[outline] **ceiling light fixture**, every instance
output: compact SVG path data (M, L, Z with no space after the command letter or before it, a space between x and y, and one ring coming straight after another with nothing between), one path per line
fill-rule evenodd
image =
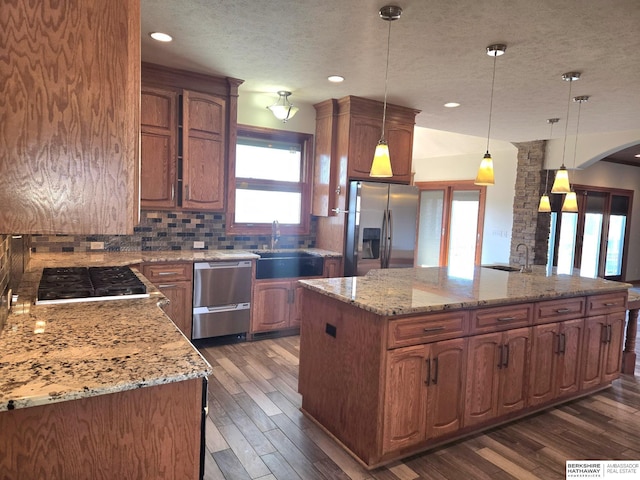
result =
M291 92L282 90L277 92L279 96L277 101L272 105L265 108L270 110L277 119L285 123L296 114L299 109L289 102L288 98L291 94Z
M389 67L390 45L391 22L400 18L402 11L401 7L390 5L382 7L379 11L379 17L388 22L389 22L387 48L384 94L382 129L381 136L376 147L369 175L371 177L385 178L394 176L393 174L389 152L388 144L385 138L384 134L386 118L387 96L388 73Z
M344 77L339 75L331 75L327 78L329 82L336 83L340 83L344 81Z
M571 100L571 95L572 83L580 78L580 72L569 72L562 75L562 79L569 82L569 95L567 105L567 115L565 125L565 131L563 149L561 168L557 170L554 182L550 193L568 193L571 191L568 177L568 172L564 163L566 148L567 133L569 112Z
M497 44L486 47L486 54L494 57L492 82L491 91L487 141L487 149L479 168L474 184L479 185L494 185L494 174L492 157L489 152L489 146L491 127L492 113L495 79L496 63L497 57L503 55L506 51L507 46L503 44Z
M538 212L545 213L551 212L550 199L548 193L548 185L549 171L550 170L546 169L546 174L545 187L544 194L541 196L538 209ZM553 125L558 122L559 122L559 118L551 118L546 120L549 125L550 123L550 133L549 138L552 139Z
M575 170L577 149L581 107L582 103L587 102L590 96L578 96L573 98L573 101L579 104L578 108L578 112L576 128L576 135L574 147L573 167ZM577 197L576 193L572 189L565 197L562 207L562 212L570 212L577 213L578 211Z
M159 32L152 32L148 35L153 39L160 42L171 42L173 39L171 35L165 33Z
M444 104L444 107L449 108L455 108L460 106L461 104L457 102L448 102Z

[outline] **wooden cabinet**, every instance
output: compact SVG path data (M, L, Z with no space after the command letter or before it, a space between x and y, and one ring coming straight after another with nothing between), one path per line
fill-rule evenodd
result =
M581 318L562 322L546 324L533 327L530 377L529 378L529 399L530 405L535 405L547 403L557 398L578 392L580 388L580 374L584 320Z
M323 276L329 278L339 277L343 276L342 273L342 262L341 258L325 257L324 262Z
M612 314L596 316L585 319L583 347L583 355L581 389L588 389L613 380L620 375L622 356L622 342L624 333L625 317L625 312L617 312Z
M392 452L424 440L437 438L457 430L462 426L464 399L464 383L466 367L466 340L461 338L437 343L400 348L389 352L387 359L383 424L383 453Z
M169 303L162 307L165 312L169 317L184 334L187 338L191 339L192 331L192 292L193 288L192 283L192 276L193 264L190 262L182 262L178 263L149 263L142 266L142 274L157 287L168 299Z
M228 158L234 155L237 126L237 89L242 82L236 79L208 76L142 63L142 86L141 207L151 209L180 209L202 211L224 211L226 191L225 187Z
M0 31L4 32L2 47L5 56L0 65L1 103L0 142L0 231L4 233L43 234L131 234L139 219L139 176L140 4L127 0L88 0L79 2L3 2L0 18Z
M344 210L348 180L371 180L369 173L375 149L382 132L383 103L355 96L348 96L340 99L330 99L315 105L316 113L316 146L312 214L319 216L330 216L339 214L336 209ZM387 104L385 136L388 143L394 177L382 179L389 182L409 184L411 180L413 133L415 118L419 111L414 109Z
M470 338L468 352L468 366L466 384L465 417L464 422L465 427L487 422L496 417L521 410L527 405L526 388L530 349L530 328L520 328L503 332L480 335Z

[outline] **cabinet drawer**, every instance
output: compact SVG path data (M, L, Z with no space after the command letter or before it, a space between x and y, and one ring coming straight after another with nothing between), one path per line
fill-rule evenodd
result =
M484 308L473 311L471 315L471 333L479 333L497 331L526 326L532 323L533 315L533 304L529 303L528 304L510 305L499 307Z
M595 295L587 297L587 302L586 315L589 316L604 314L614 312L622 311L627 309L627 300L628 292L625 291L618 292L609 294Z
M388 349L437 341L445 339L456 338L465 335L468 331L468 311L459 311L440 314L425 315L425 316L394 320L389 322L388 341Z
M142 274L154 284L159 283L182 281L191 281L193 265L189 262L183 263L156 263L143 265Z
M583 317L585 315L586 301L586 297L577 297L558 300L553 300L535 303L534 324L540 324L566 320Z

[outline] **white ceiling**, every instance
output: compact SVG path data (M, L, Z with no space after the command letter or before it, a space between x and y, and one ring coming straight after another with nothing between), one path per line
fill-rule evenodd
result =
M292 91L291 102L308 105L330 98L357 95L382 101L384 93L384 71L389 23L379 19L378 9L387 3L403 7L402 17L391 24L391 51L387 101L421 110L417 118L418 126L483 137L487 135L493 59L484 53L488 44L506 43L507 53L497 59L491 137L507 141L523 141L550 138L546 118L561 117L561 121L554 127L553 138L563 136L570 85L561 79L563 72L581 71L582 79L572 84L572 95L590 95L590 100L581 107L580 134L640 130L640 0L322 0L142 0L142 59L146 61L194 71L244 79L240 91L273 92L283 89ZM150 31L163 31L175 37L173 43L161 44L148 38ZM575 132L577 105L571 102L569 133ZM345 76L343 84L330 84L326 79L331 73ZM461 102L460 108L449 109L442 106L447 101Z

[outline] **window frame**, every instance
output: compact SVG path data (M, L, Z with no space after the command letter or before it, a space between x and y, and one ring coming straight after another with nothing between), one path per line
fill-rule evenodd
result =
M280 232L284 235L307 235L310 231L311 199L313 159L313 135L311 134L245 125L238 125L236 135L232 140L235 149L239 137L248 137L257 139L298 143L301 147L301 176L300 180L301 204L301 224L292 224L280 223ZM236 189L237 183L244 182L279 191L291 191L292 182L244 178L236 178L236 159L234 155L229 158L226 225L225 230L228 235L271 235L272 228L271 223L260 223L254 224L235 222L235 211Z

